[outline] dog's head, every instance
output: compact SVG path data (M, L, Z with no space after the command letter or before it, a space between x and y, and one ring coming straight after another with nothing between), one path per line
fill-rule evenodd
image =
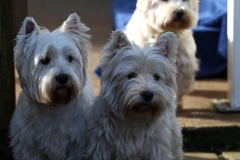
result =
M144 16L148 21L149 25L158 30L169 31L169 30L174 31L182 30L191 28L196 26L198 21L199 0L138 0L137 4L137 8Z
M174 94L177 88L176 81L176 68L175 64L176 60L175 55L177 52L178 43L177 38L172 32L168 32L160 36L157 42L152 47L148 44L143 48L141 48L135 44L131 44L123 32L119 31L114 31L112 35L110 42L104 47L103 52L104 55L101 61L102 74L101 87L101 94L105 99L106 102L114 114L122 119L137 122L147 122L154 120L162 114L169 108L173 107L174 99Z
M26 17L20 30L16 40L16 45L14 49L15 53L15 63L19 76L21 86L25 94L27 94L32 99L44 104L51 105L67 104L68 103L79 95L84 87L86 82L88 63L88 55L91 45L89 41L90 36L84 32L89 30L80 20L80 19L76 13L70 15L66 21L59 28L50 33L47 29L39 27L33 18Z

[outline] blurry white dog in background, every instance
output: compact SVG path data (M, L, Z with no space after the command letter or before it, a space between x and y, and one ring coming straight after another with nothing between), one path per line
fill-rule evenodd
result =
M155 43L160 35L167 31L172 31L177 35L178 39L178 46L177 63L178 73L177 77L178 91L176 95L178 102L178 109L182 109L182 98L184 94L193 91L195 76L196 71L198 71L199 65L197 58L195 57L196 51L196 46L191 29L197 25L198 19L199 0L137 0L137 7L131 19L127 25L126 29L126 33L130 41L134 41L137 45L144 46L145 42Z
M85 144L85 135L86 116L90 110L90 106L92 103L93 96L92 85L88 75L88 56L91 45L89 41L90 36L85 32L89 30L81 21L76 13L70 15L63 25L51 33L46 28L42 28L38 26L34 19L30 17L26 17L17 37L16 44L14 50L16 54L15 61L20 80L20 84L23 90L20 94L18 104L16 108L11 122L10 129L11 145L13 149L14 158L18 160L66 160L74 145L78 144L81 152Z

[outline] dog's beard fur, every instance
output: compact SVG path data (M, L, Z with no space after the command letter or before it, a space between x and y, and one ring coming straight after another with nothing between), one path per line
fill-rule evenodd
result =
M35 21L28 17L22 27L17 38L17 43L14 49L16 56L16 67L19 74L21 86L25 94L35 101L49 105L67 104L77 97L81 92L86 83L88 52L90 45L89 41L85 38L89 38L89 35L83 33L88 30L88 28L76 21L67 21L58 29L51 33L47 29L38 27ZM68 81L64 84L60 84L55 78L61 74L66 74L68 77ZM50 61L46 65L43 61L46 59ZM79 29L75 27L78 25Z
M66 85L60 85L60 84L56 82L55 77L56 79L57 75L53 75L53 76L46 75L43 77L41 79L39 87L39 94L41 98L41 101L49 105L67 104L69 102L77 97L79 93L81 88L78 78L76 74L72 73L69 77L70 78Z

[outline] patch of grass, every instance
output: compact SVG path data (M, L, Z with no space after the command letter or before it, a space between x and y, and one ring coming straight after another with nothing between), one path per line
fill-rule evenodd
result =
M212 102L209 103L209 107L212 111L216 111L217 113L218 110L216 106L217 105Z
M189 145L190 147L192 143L190 138L186 137L184 137L183 140L183 148L185 149L189 147Z
M219 156L219 160L228 160L230 159L223 157L225 156L220 155L222 156Z
M232 142L226 142L225 145L225 150L228 151L234 150L239 151L240 151L240 141L234 141Z

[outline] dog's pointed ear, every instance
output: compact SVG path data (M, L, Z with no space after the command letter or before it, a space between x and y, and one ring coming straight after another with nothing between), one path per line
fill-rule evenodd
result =
M110 41L104 46L102 53L109 52L109 54L112 54L112 56L115 56L118 50L119 50L125 47L132 47L131 43L130 42L127 38L125 34L122 31L118 30L117 30L112 32Z
M84 25L86 24L81 23L80 18L76 13L72 13L74 14L70 14L67 20L65 21L64 22L60 28L62 31L78 36L82 33L84 33L90 30L87 26ZM86 38L90 38L90 36L86 34L85 33Z
M194 0L192 1L193 3L194 8L197 12L199 9L200 0Z
M149 10L151 3L151 1L149 0L138 0L136 5L137 9L144 13L145 13Z
M34 30L39 30L39 28L37 24L34 19L30 17L26 17L23 22L22 26L19 32L19 35L28 35L29 38L30 33L31 35Z
M33 18L28 17L24 19L26 20L24 21L25 25L25 34L30 34L31 33L36 29L38 29L37 23L35 22Z
M163 34L159 37L159 38L157 42L156 42L154 46L157 47L161 55L162 55L169 59L170 62L174 64L176 63L176 55L178 51L178 39L176 35L172 32L167 32Z
M106 67L116 54L120 53L119 50L126 48L130 49L131 47L132 49L132 45L123 32L119 30L118 30L111 32L111 38L109 42L103 47L102 54L104 54L104 56L101 60L100 64L103 70L105 66Z
M22 59L26 58L22 55L25 54L27 55L27 58L31 53L32 50L29 48L33 48L34 45L37 39L35 37L39 32L40 31L40 27L37 24L34 19L30 17L26 17L23 22L18 34L16 38L16 44L14 48L14 51L17 58L18 56L18 59ZM22 48L25 48L25 51L23 52ZM26 43L30 44L26 46Z

